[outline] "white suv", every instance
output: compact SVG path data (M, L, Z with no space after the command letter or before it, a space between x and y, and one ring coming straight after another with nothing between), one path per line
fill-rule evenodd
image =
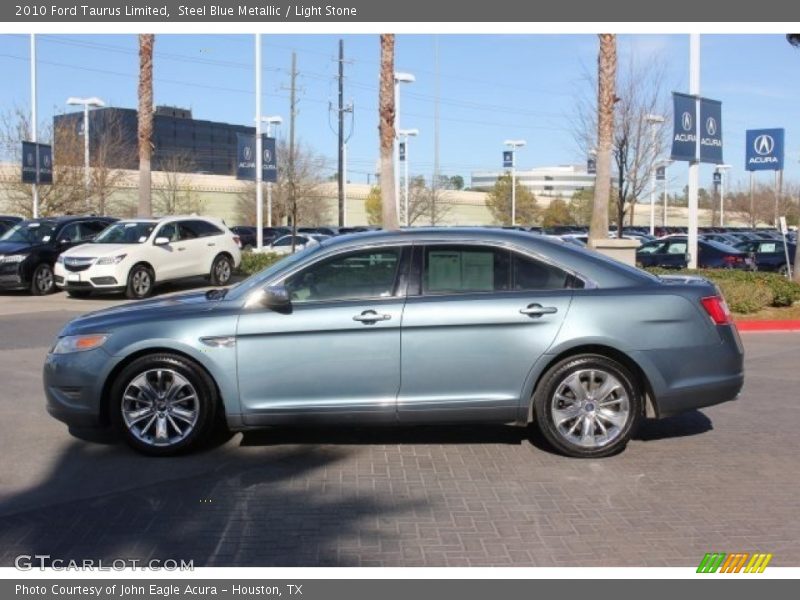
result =
M119 221L108 227L90 243L72 248L60 255L55 266L55 280L58 287L64 289L72 296L86 296L95 291L124 291L128 298L138 299L148 297L156 284L166 281L205 275L213 285L228 285L234 270L241 262L239 239L221 221L204 217L173 217L158 219L136 219Z

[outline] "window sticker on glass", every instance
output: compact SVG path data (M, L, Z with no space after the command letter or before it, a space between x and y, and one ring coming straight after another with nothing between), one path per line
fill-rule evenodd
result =
M41 226L41 223L37 222L32 222L32 223L27 224L28 228L37 228Z
M42 242L45 243L49 242L51 238L51 236L47 235L42 238Z
M133 222L131 223L126 223L125 226L124 224L125 228L133 228L138 226L140 224Z

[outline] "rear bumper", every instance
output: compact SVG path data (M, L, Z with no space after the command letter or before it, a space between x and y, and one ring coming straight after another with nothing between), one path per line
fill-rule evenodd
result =
M694 410L734 400L739 396L744 383L744 373L739 373L734 375L709 382L672 391L657 398L658 412L658 417L667 417L691 410Z

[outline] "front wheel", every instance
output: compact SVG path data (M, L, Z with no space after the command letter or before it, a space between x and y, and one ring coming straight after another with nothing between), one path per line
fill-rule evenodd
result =
M787 277L788 275L788 268L786 264L784 264L779 267L778 272L782 277Z
M171 354L156 354L142 357L134 361L121 372L113 384L111 395L112 408L111 412L116 426L123 434L128 444L137 450L149 455L160 456L172 455L195 448L206 440L213 428L217 398L214 383L203 370L190 360Z
M620 452L630 439L642 413L643 392L627 368L617 362L601 355L586 354L567 358L550 368L542 378L533 398L533 407L538 427L546 439L558 450L567 456L583 458L605 457Z
M31 284L31 293L35 295L47 295L53 293L55 290L55 280L52 268L49 264L43 263L36 267L33 274Z
M215 259L212 265L210 276L210 281L212 285L219 286L224 286L229 284L233 273L233 264L230 258L224 255L220 254Z
M142 299L148 297L152 293L154 282L154 278L150 269L144 265L135 265L129 272L126 290L126 296L131 299Z

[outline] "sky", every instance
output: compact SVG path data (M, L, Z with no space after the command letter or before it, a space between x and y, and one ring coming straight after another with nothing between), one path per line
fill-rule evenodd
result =
M591 35L397 35L396 70L414 73L417 82L401 86L400 127L420 129L420 135L409 144L410 173L431 176L434 158L435 47L439 49L440 125L440 171L447 175L462 175L468 183L470 171L500 169L504 139L523 138L528 144L517 156L518 168L585 163L585 157L574 141L574 116L577 98L592 92L586 76L596 69L597 39ZM331 174L336 170L335 113L328 108L338 100L336 86L338 39L345 40L345 99L355 107L352 122L347 124L350 181L362 183L375 169L378 152L377 115L379 40L377 35L266 35L262 36L263 97L262 114L284 116L280 134L288 134L289 76L292 51L297 52L299 110L296 133L302 142L328 158ZM800 180L800 52L791 47L783 35L741 35L719 34L701 36L701 95L723 101L724 160L732 165L728 188L745 187L744 134L746 128L786 127L786 181ZM250 35L211 35L179 34L156 36L154 68L155 103L191 108L195 118L251 125L255 115L254 37ZM135 108L138 64L136 35L37 35L38 107L41 122L75 109L64 104L68 96L100 96L108 105ZM621 35L618 42L620 63L658 61L665 65L665 102L670 91L688 91L688 35ZM0 86L0 112L30 106L29 35L0 35L0 67L5 85ZM686 181L686 164L670 167L670 185L681 189ZM705 164L701 169L701 185L710 186L713 168ZM760 173L757 181L771 183L771 173Z

